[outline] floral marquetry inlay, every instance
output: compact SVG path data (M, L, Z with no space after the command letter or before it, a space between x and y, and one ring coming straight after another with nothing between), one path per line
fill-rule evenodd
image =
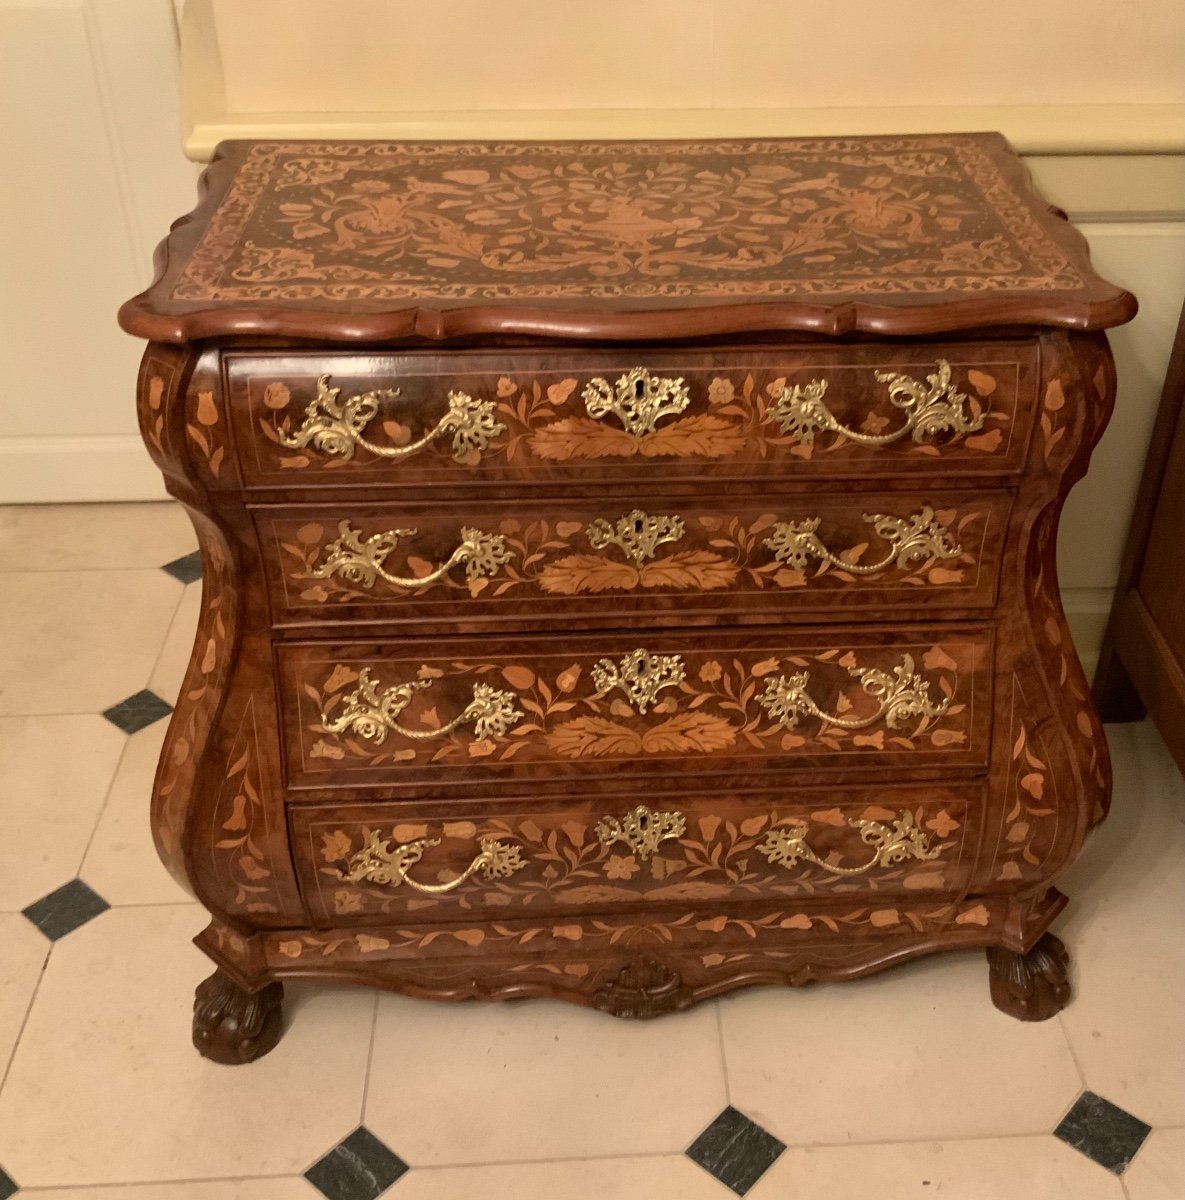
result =
M860 588L891 588L896 592L981 587L992 582L993 555L985 541L1006 500L1000 496L949 508L925 506L901 514L869 511L859 497L812 511L805 500L768 513L752 508L727 518L700 510L651 513L640 509L588 519L585 511L531 519L508 515L479 528L440 517L418 530L371 522L358 529L349 518L332 526L306 521L275 528L284 572L294 585L288 602L399 603L399 597L484 600L677 593L698 597L705 593L758 594L768 591L804 596L818 589L856 594ZM391 565L406 550L407 567Z
M752 298L929 292L1081 289L1085 283L1069 255L1001 171L997 144L977 136L936 135L892 138L725 142L546 144L256 143L171 292L176 299L496 299L507 297L649 297L734 294Z
M982 753L985 732L971 724L967 701L974 695L986 656L986 643L973 638L909 650L863 649L854 651L686 650L671 655L640 647L618 658L586 656L523 661L442 661L440 665L372 662L357 669L309 663L296 686L307 699L305 769L316 771L352 764L391 767L528 762L674 760L803 753L915 755L924 751L958 757Z
M859 874L864 892L936 893L958 885L957 851L967 831L964 797L951 795L908 809L891 809L877 802L839 807L771 806L759 800L717 799L718 807L685 812L640 806L598 819L575 813L507 815L378 826L327 813L315 819L307 832L314 854L310 864L326 903L338 917L393 912L410 902L416 909L434 907L424 896L458 908L503 909L510 897L525 905L635 903L640 899L658 904L680 899L714 900L760 894L807 895L844 890L844 878Z

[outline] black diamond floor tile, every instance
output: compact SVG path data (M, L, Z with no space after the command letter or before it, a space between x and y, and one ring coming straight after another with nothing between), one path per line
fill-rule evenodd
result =
M9 1200L18 1190L16 1183L7 1174L3 1169L0 1169L0 1200Z
M202 575L202 568L200 552L195 551L164 565L161 569L183 583L187 585L200 579Z
M172 711L172 707L154 693L146 689L138 692L103 712L103 716L128 735L133 734L166 716Z
M785 1150L785 1145L735 1108L728 1106L701 1134L685 1152L691 1159L740 1196L744 1196Z
M305 1178L328 1200L374 1200L410 1168L363 1126L359 1128L305 1172Z
M55 941L83 925L108 909L110 905L81 880L76 878L25 908L22 912L45 936ZM0 1188L0 1200L4 1194Z
M1151 1127L1136 1117L1096 1094L1086 1091L1078 1099L1055 1130L1053 1135L1119 1176L1124 1172L1150 1132Z

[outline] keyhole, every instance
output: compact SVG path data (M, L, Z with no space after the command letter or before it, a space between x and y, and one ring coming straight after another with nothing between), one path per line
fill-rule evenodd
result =
M645 395L645 381L640 378L635 380L634 389L636 399L642 399Z

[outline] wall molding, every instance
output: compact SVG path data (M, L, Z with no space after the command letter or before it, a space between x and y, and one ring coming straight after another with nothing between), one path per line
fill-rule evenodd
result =
M564 93L551 86L554 71L499 87L498 67L522 34L502 21L487 29L492 81L488 92L457 86L449 73L420 75L416 62L406 86L378 70L379 55L363 56L354 75L322 60L318 29L338 48L347 43L354 23L360 36L372 21L374 38L422 49L447 26L449 10L460 20L474 5L456 0L434 13L400 14L366 5L334 6L319 0L287 0L289 19L307 24L307 38L279 42L274 61L243 54L243 40L263 33L276 1L252 18L230 0L187 0L181 18L182 122L186 152L197 161L207 160L218 141L228 138L427 139L512 139L827 136L999 129L1025 155L1181 155L1185 141L1175 78L1159 79L1177 31L1158 10L1118 42L1116 51L1150 55L1152 78L1125 63L1098 59L1098 46L1074 43L1066 61L1099 84L1087 91L1055 73L1068 103L1044 103L1057 95L1025 73L1039 61L1031 42L1020 33L1018 77L995 88L967 87L954 70L947 89L906 89L898 106L881 106L882 92L861 76L848 88L806 86L737 87L738 64L715 25L730 8L724 1L687 3L686 21L676 32L684 52L696 54L695 86L688 86L689 74L658 71L647 87L620 87L622 64L576 55L566 64L576 77L575 89ZM651 47L639 43L661 25L661 5L627 7L616 3L592 29L597 47L609 36L625 59L646 55ZM1099 0L1081 15L1081 30L1103 32L1109 20ZM538 46L555 48L570 34L545 21ZM899 46L863 47L889 73ZM309 72L329 72L336 86L303 88L299 81ZM826 19L809 27L817 38L842 30L842 21ZM602 97L625 97L622 108L587 107ZM752 3L735 19L756 24ZM511 74L528 66L509 54ZM800 104L799 96L817 96L817 106ZM936 94L955 103L933 103Z
M0 503L7 504L158 500L167 496L159 470L153 464L138 434L123 435L57 436L0 438Z

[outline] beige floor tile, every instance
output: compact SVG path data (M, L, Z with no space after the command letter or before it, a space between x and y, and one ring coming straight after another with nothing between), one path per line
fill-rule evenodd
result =
M50 950L50 942L21 914L0 914L0 1024L0 1079L2 1079L18 1037L43 967ZM0 1136L0 1164L3 1156L2 1136Z
M149 503L0 506L0 571L50 571L160 567L195 550L198 544L191 524L182 506L173 501Z
M1129 1200L1181 1200L1185 1195L1185 1128L1154 1130L1123 1175Z
M126 744L80 873L89 885L113 905L187 902L190 897L168 874L161 863L153 844L149 816L152 786L160 750L167 728L167 722L160 721L126 739Z
M148 685L151 690L171 704L175 704L193 648L201 601L201 582L196 582L187 586L171 622L158 660L152 672Z
M76 876L127 739L119 730L98 715L0 717L0 830L0 911L18 911Z
M181 595L182 584L158 569L142 570L23 573L6 574L0 587L0 714L97 712L106 708L146 686Z
M1110 727L1116 782L1111 815L1090 839L1079 862L1068 872L1062 886L1072 901L1056 929L1071 951L1075 997L1060 1017L1089 1088L1155 1126L1185 1125L1185 1090L1181 1085L1181 1064L1185 1059L1185 940L1181 935L1181 898L1185 892L1185 788L1151 727Z
M710 1004L654 1022L627 1022L558 1002L449 1006L384 994L379 1005L365 1124L412 1166L681 1152L726 1105L715 1014Z
M375 997L359 988L289 989L290 1028L274 1052L248 1067L224 1068L201 1059L189 1043L192 990L210 967L189 941L205 922L197 905L111 909L55 946L0 1098L4 1167L23 1187L228 1178L301 1173L359 1123Z
M522 1163L413 1170L392 1187L391 1200L470 1200L476 1197L504 1200L724 1200L730 1194L726 1188L683 1155L597 1159L541 1163Z
M39 1189L30 1195L30 1200L320 1200L318 1193L302 1177L247 1179L206 1182L118 1184L112 1186Z
M721 1001L723 1037L732 1104L788 1144L841 1144L852 1141L906 1141L1050 1132L1081 1090L1080 1079L1058 1021L1026 1024L1000 1013L990 1002L987 967L982 951L948 953L900 966L866 979L793 991L764 988Z
M825 1197L829 1200L920 1200L925 1196L951 1200L1124 1200L1120 1180L1050 1135L1020 1138L789 1149L748 1194L749 1200L781 1200L786 1197Z

